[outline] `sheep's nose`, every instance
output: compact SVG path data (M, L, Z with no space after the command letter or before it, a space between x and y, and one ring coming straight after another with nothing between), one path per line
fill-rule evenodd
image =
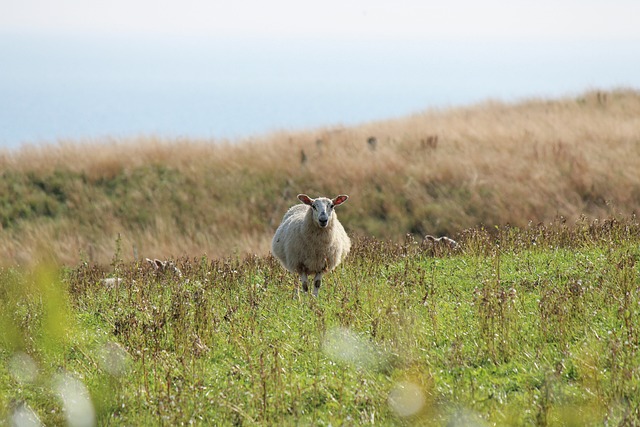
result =
M328 223L328 219L322 218L320 219L319 220L319 225L322 227L326 227Z

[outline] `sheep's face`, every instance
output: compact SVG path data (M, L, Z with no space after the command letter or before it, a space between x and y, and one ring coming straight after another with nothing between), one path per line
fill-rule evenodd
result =
M345 195L338 196L334 200L324 197L315 198L314 200L303 194L298 195L299 200L308 205L311 206L314 222L316 224L321 228L326 228L329 224L332 218L333 211L335 207L345 202L349 197Z

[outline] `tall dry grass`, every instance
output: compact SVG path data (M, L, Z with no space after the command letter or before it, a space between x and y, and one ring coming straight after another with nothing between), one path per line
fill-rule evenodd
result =
M581 215L599 217L636 212L640 195L640 93L631 89L608 92L589 92L579 97L556 100L532 100L515 104L488 102L470 107L427 111L403 119L374 122L355 127L332 127L293 133L281 132L243 141L169 140L154 137L88 141L65 141L0 153L2 180L18 177L27 186L35 180L46 193L46 184L55 178L61 181L56 191L62 205L54 214L9 218L0 232L0 255L3 263L28 262L43 252L64 263L76 263L81 257L107 264L113 255L118 234L125 256L220 256L235 252L267 253L272 233L286 209L301 191L313 195L347 193L352 199L338 212L349 232L399 240L406 233L455 234L468 226L510 223L517 226L549 220L561 214L570 220ZM373 136L377 141L375 147L366 141Z

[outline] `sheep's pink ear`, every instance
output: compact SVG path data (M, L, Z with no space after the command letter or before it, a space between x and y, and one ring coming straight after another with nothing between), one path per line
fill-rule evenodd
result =
M338 196L332 200L332 202L334 206L337 206L345 202L346 202L349 197L348 195L340 195Z
M313 201L314 200L310 198L305 194L299 194L298 197L298 199L302 202L307 205L312 205Z

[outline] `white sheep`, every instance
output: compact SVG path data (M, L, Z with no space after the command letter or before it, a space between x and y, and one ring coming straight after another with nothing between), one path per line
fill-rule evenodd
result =
M124 279L117 277L113 278L106 278L100 279L100 284L104 286L109 289L122 285Z
M304 194L299 194L298 198L303 204L295 205L287 211L272 240L272 252L289 272L300 274L303 292L308 292L308 276L314 274L313 282L314 286L313 295L317 297L323 274L333 270L346 257L350 250L351 242L333 209L348 200L348 195L340 195L333 199L322 197L312 199Z
M170 273L176 276L181 279L182 278L182 274L181 270L177 267L173 261L162 261L158 259L153 259L145 258L146 262L153 267L157 274Z
M431 235L427 235L424 237L424 241L430 241L434 246L445 245L449 247L451 249L455 249L458 247L458 243L454 240L446 236L444 236L437 238Z

